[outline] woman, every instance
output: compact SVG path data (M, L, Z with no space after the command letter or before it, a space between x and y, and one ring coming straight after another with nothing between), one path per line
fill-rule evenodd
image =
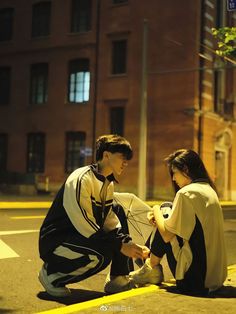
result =
M176 151L166 158L173 184L176 194L174 199L172 208L167 218L164 218L159 206L154 206L153 211L148 214L149 221L155 226L154 232L149 239L150 256L141 269L140 269L129 274L137 284L154 283L160 283L163 279L162 268L160 264L162 258L166 253L169 266L176 280L176 284L181 293L196 295L205 295L209 292L219 289L222 285L227 275L227 271L226 252L224 240L223 223L223 217L222 212L214 185L210 178L204 165L198 154L192 150L182 149Z

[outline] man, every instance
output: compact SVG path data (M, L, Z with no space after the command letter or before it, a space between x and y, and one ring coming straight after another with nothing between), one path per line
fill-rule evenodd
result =
M39 280L49 294L55 296L66 296L70 294L67 284L78 282L96 274L104 269L111 263L110 274L107 278L104 289L108 294L128 290L134 287L134 282L127 277L132 267L129 258L142 258L145 254L145 249L131 241L128 231L126 219L121 206L113 204L113 197L115 176L120 175L128 164L133 155L131 145L125 138L115 135L105 135L98 138L96 144L96 164L79 168L72 172L60 189L40 229L39 246L40 256L44 262L39 274Z

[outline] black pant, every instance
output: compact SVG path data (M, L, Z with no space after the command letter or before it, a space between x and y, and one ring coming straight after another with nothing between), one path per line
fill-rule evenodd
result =
M50 254L44 259L49 281L54 285L58 287L61 286L65 286L66 284L78 282L96 274L106 268L111 262L110 274L114 276L121 275L126 275L134 269L132 260L115 249L111 249L111 246L104 241L100 241L91 237L92 238L86 238L78 233L74 232L67 235L67 238ZM128 226L125 213L123 209L120 205L113 206L113 209L120 221L122 226L121 230L123 234L128 234Z
M203 270L202 272L201 265L197 259L199 258L193 256L193 260L191 265L188 270L185 274L183 280L176 280L176 284L179 291L182 293L190 295L197 295L204 296L208 294L209 290L204 287L204 282L205 274ZM168 264L173 276L175 277L177 262L174 256L171 244L165 242L157 229L153 234L151 234L146 243L152 253L161 259L166 253ZM177 237L180 249L183 245L183 239L178 236ZM190 242L193 241L194 233L190 239Z

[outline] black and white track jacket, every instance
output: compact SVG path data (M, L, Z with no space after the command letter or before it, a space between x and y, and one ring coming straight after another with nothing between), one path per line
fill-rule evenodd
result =
M43 257L50 253L65 240L69 233L77 232L87 238L92 237L99 241L106 241L106 244L110 243L112 248L116 247L119 251L123 242L128 242L131 238L127 235L120 233L120 222L118 218L112 210L114 187L114 176L111 175L106 178L97 172L97 165L90 165L79 168L72 172L60 189L57 194L40 229L39 246L40 256ZM103 200L101 197L103 194Z

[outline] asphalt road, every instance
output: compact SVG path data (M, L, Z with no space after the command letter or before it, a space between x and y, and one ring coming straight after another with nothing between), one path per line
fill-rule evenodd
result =
M38 231L47 210L45 209L0 209L0 313L21 313L23 314L39 312L92 299L103 296L103 285L108 269L95 276L80 283L71 285L73 293L71 297L64 299L54 299L48 296L43 290L37 278L37 274L42 264L39 258L37 245L38 239ZM225 235L228 257L228 265L236 264L236 248L235 244L236 234L236 208L229 208L224 211L225 222L224 223ZM131 233L136 241L143 245L143 239L133 227L131 227ZM163 265L166 280L171 276L164 259ZM147 228L144 224L143 229L148 232ZM4 257L3 248L6 248Z

